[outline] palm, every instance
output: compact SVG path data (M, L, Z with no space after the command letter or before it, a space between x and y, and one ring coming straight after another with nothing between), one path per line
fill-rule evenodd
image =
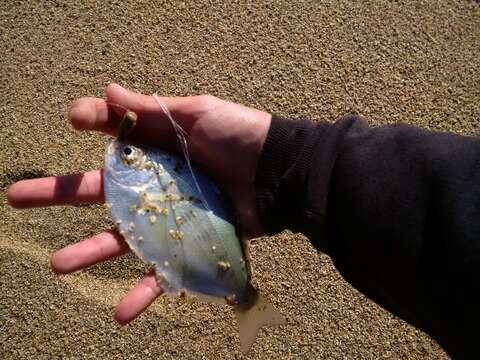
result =
M221 100L210 95L184 98L161 98L176 120L187 133L190 153L193 162L204 168L216 180L224 186L231 198L243 233L248 237L262 233L257 216L255 202L255 190L253 184L258 156L263 145L270 122L270 115L264 112ZM115 135L123 107L137 112L140 120L130 136L143 143L168 149L174 151L177 144L173 129L156 102L152 97L129 92L116 85L111 85L107 90L107 101L95 98L84 98L77 101L72 107L70 118L74 127L80 130L96 130ZM66 176L24 180L12 185L8 193L8 199L13 206L21 208L40 206L65 205L104 202L101 170L86 173ZM52 269L59 273L69 273L123 254L130 250L119 234L114 230L110 230L58 251L51 258ZM117 307L116 318L122 324L128 323L148 307L164 291L156 285L155 276L151 273L131 291L127 294ZM121 106L108 106L115 103Z

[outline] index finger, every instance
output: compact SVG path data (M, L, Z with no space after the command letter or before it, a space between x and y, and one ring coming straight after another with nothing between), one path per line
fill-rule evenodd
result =
M75 129L82 130L92 130L101 131L114 136L117 127L120 121L120 117L108 104L104 99L89 97L84 97L74 102L71 107L69 113L69 119Z
M170 123L158 121L160 119L166 119L165 115L153 97L129 91L116 84L111 84L106 88L107 100L100 99L100 98L86 97L76 100L72 105L69 112L69 117L72 124L77 130L92 130L105 132L111 135L115 135L118 126L125 112L128 110L134 111L139 117L142 124L140 124L140 136L151 136L152 132L157 136L170 130ZM161 97L161 99L173 114L180 109L187 109L191 108L193 97ZM183 116L179 121L185 120ZM184 123L184 126L189 125Z

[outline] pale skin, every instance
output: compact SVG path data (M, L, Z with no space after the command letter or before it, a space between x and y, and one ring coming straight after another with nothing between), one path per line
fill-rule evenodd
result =
M161 97L161 101L167 106L173 117L187 133L190 154L193 163L205 169L218 183L222 184L230 197L242 232L246 238L263 234L256 209L254 181L259 156L267 135L272 116L266 112L225 101L209 95L188 97ZM138 124L129 136L145 144L174 151L178 144L172 127L153 97L132 92L112 83L106 90L106 99L94 98L81 98L71 105L69 118L74 128L79 130L100 131L114 136L125 108L138 114ZM24 208L63 205L72 205L104 202L102 171L97 170L79 174L24 180L17 182L10 187L7 195L9 203L15 208ZM59 274L67 274L127 253L130 250L117 230L108 230L92 237L66 247L54 253L50 261L53 271ZM120 324L127 324L144 311L163 291L157 284L152 271L128 293L116 307L115 318Z

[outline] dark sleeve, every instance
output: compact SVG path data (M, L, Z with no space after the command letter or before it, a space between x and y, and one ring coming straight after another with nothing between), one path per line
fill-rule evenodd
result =
M380 305L431 335L452 355L463 357L473 351L476 346L480 314L480 139L444 133L431 132L403 124L372 128L360 117L348 116L333 123L304 120L292 121L274 116L258 166L256 179L257 201L261 219L269 235L287 229L304 233L316 247L330 255L341 274L354 286Z

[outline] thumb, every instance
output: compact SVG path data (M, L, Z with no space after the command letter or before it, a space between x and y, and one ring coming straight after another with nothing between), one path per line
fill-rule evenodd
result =
M117 84L113 83L108 85L106 89L107 103L112 106L117 115L122 116L126 109L139 113L140 112L151 113L161 111L158 105L153 98L153 97L128 90Z
M134 136L139 136L148 142L152 135L159 136L157 135L173 134L173 128L166 115L157 101L161 102L166 107L176 121L188 134L198 118L198 115L204 112L216 104L212 99L219 100L209 96L167 97L145 95L128 90L117 84L111 84L106 88L107 102L112 108L116 115L121 118L126 110L130 110L136 113L139 119Z
M121 119L126 110L134 111L139 117L135 126L129 134L128 137L149 145L161 147L173 151L178 151L178 139L176 135L175 130L160 104L165 105L175 121L188 135L197 121L199 111L201 114L201 105L205 103L201 101L204 96L178 97L172 97L150 96L134 92L126 89L117 84L110 84L106 90L107 100L106 102L115 114L117 118Z
M162 110L155 98L152 96L134 92L126 89L119 85L114 83L112 83L106 88L107 102L111 104L118 115L122 116L126 109L136 112L139 115L147 116L160 115L164 115ZM182 118L190 116L196 109L200 96L176 97L167 97L157 96L157 99L165 105L172 114L181 115Z
M115 135L118 126L126 110L131 110L142 116L142 118L146 115L151 118L159 119L164 115L162 110L153 97L133 92L125 89L119 85L115 84L110 84L106 90L107 99L105 100L99 98L89 97L80 98L73 102L69 110L69 118L73 126L79 130L90 130L101 131L113 135ZM169 108L182 108L182 98L178 98L160 97L161 101Z

